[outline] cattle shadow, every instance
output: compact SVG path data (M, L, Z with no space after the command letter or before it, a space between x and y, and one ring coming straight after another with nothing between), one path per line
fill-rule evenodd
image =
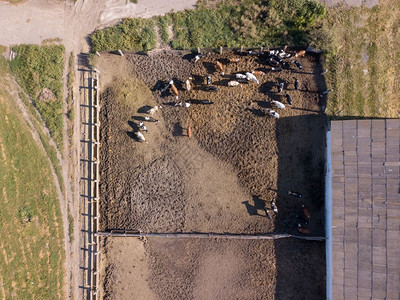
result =
M206 99L202 100L199 100L194 99L187 101L192 104L201 105L210 105L214 104L214 102Z
M193 52L191 53L189 53L182 56L183 59L189 61L189 62L193 60L197 54Z
M266 206L265 200L261 199L258 195L253 195L252 197L253 203L252 205L249 201L243 201L242 204L244 204L249 215L252 216L256 215L261 216L266 216L257 212L260 210L264 210Z
M278 158L278 172L277 187L275 191L270 190L276 195L276 202L279 212L275 218L275 232L297 235L304 235L298 232L297 225L299 220L302 216L302 204L306 205L310 210L312 217L308 226L311 231L310 236L324 236L325 162L325 153L326 117L322 114L313 112L306 115L279 118L276 122L276 135ZM276 260L276 269L277 273L275 295L275 299L325 299L325 243L320 241L306 241L294 239L282 239L274 240ZM288 194L288 190L301 192L304 198L297 198Z
M153 106L145 105L141 107L136 111L139 113L148 113L148 112L152 107Z
M130 121L128 121L128 125L132 128L132 131L126 131L127 136L134 140L138 142L140 142L139 138L135 135L136 134L134 133L139 131L139 127L137 123Z
M261 109L253 108L246 108L245 111L249 111L250 112L255 116L260 117L264 117L266 116L265 112Z
M212 82L213 85L222 86L228 87L226 86L228 86L228 82L232 81L230 80L232 79L223 79L221 80Z
M140 129L138 124L134 122L130 121L128 121L128 125L131 127L134 132L139 131Z
M179 122L175 122L173 126L172 135L176 137L178 136L182 136L184 135L183 132L183 128Z
M216 72L217 71L215 65L215 64L208 62L202 62L202 63L208 74L212 74Z
M205 76L197 75L193 75L191 76L193 79L193 81L192 81L194 85L201 85L205 83Z
M262 83L259 88L259 92L264 94L275 93L273 92L277 91L277 82L273 81L269 81Z
M132 120L133 119L137 121L143 122L146 121L144 117L140 116L132 116Z
M259 106L262 108L268 108L268 109L272 108L272 106L270 102L268 101L260 100L256 100L258 101L253 101Z

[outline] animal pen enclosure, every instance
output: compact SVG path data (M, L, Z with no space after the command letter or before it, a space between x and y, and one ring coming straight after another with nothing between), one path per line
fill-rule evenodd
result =
M308 226L312 236L324 236L324 181L325 116L321 112L321 99L318 94L325 89L319 57L311 54L297 60L303 65L301 70L294 67L280 72L268 72L263 56L228 53L206 55L195 62L194 56L159 51L150 55L126 54L122 57L103 53L97 65L102 74L103 90L101 96L101 144L100 227L101 231L118 230L137 230L141 232L167 233L204 232L239 234L256 234L272 233L299 234L297 228L303 204L311 210L312 218ZM133 290L150 298L191 298L208 290L224 298L236 293L252 298L289 298L302 293L306 299L320 299L324 297L324 242L284 240L275 241L205 240L171 240L146 237L144 242L131 237L131 241L102 238L107 253L101 262L103 294L129 298L130 292L124 286L139 277L145 277L147 281ZM234 74L254 71L265 71L265 75L257 76L260 83L244 82L234 88L226 86ZM158 83L172 80L176 83L179 90L179 101L172 96L161 95ZM276 120L263 114L273 100L285 103L287 109L279 111L281 118ZM162 110L152 116L160 122L148 123L140 109L146 105L162 105ZM144 132L147 143L136 142L133 134L141 121L145 122L149 133ZM131 245L136 252L126 250L142 262L138 268L133 267L136 263L126 263L122 251ZM208 281L209 267L214 262L221 281L217 284ZM194 78L194 89L186 92L181 85L190 75ZM218 92L208 90L203 78L206 74L210 75L214 87L218 88ZM173 104L178 101L191 102L190 108L178 107ZM270 205L271 199L276 199L278 214L272 212ZM289 190L302 192L303 199L288 195ZM289 92L294 104L289 108L284 94ZM277 93L278 82L284 82L285 93ZM191 124L193 138L188 138L185 129ZM224 76L216 67L217 60L223 64ZM294 86L295 77L301 83L298 91ZM270 220L265 214L265 208L271 212ZM229 62L233 58L241 58L237 63ZM227 258L217 263L222 256Z

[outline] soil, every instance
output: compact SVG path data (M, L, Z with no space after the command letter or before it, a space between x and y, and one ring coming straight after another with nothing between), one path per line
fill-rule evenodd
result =
M298 60L303 64L303 70L290 70L258 76L260 83L244 83L237 87L226 87L233 73L255 70L267 70L265 58L231 53L207 55L194 64L192 55L160 51L148 55L128 54L123 57L110 54L101 55L97 67L102 74L101 117L101 197L100 218L101 230L122 229L156 232L297 233L297 224L303 203L311 210L312 218L309 227L313 236L324 236L324 182L325 118L321 111L318 94L325 89L319 57L308 55ZM121 248L143 243L146 265L134 273L132 279L145 273L152 296L163 299L211 298L232 299L244 299L299 298L324 299L324 242L280 241L244 241L198 240L130 239ZM116 298L129 298L127 289L122 293L122 287L127 285L125 260L118 262L107 246L103 267L113 264L122 284L107 285L104 292ZM142 112L145 105L157 105L164 107L153 116L159 123L145 122L150 133L144 133L147 143L138 143L133 133L146 114ZM174 96L162 95L159 85L173 79L180 91L180 99L192 103L188 109L171 105L176 101ZM266 116L262 109L270 107L270 100L277 100L286 104L286 109L277 111L282 115L279 120ZM292 94L293 106L288 106L283 94L277 92L277 81L285 83L285 92ZM205 91L204 74L210 74L218 92ZM189 92L183 90L182 83L190 76L194 77L195 88ZM222 75L215 67L217 59L224 64L226 75ZM274 198L280 213L274 214L269 205ZM289 190L302 193L302 199L287 195ZM300 91L294 91L294 76L300 81ZM228 63L228 58L241 57L239 63ZM212 105L197 104L202 100L214 101ZM270 209L271 219L266 217L264 208ZM192 132L191 139L186 135L189 124ZM118 255L125 255L122 249Z

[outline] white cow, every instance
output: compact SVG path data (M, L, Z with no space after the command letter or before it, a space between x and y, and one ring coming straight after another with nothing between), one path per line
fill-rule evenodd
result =
M145 142L146 141L144 136L140 131L136 131L138 132L135 132L135 134L137 137L141 142Z
M255 83L259 84L259 80L257 79L255 75L249 72L247 72L245 73L247 80L257 82Z
M285 109L285 105L282 103L278 101L273 100L272 102L271 100L271 105L272 105L280 109Z
M235 81L229 81L228 84L229 87L234 87L239 85L239 82Z
M277 119L279 119L279 114L277 113L273 110L266 109L268 110L266 110L267 114L268 114L273 117Z
M238 73L235 75L236 79L247 79L246 75Z

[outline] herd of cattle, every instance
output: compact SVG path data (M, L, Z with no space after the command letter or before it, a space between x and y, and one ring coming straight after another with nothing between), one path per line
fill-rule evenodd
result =
M227 86L233 88L245 83L253 83L259 85L260 82L257 76L263 76L267 72L281 72L286 69L289 70L293 65L299 70L303 69L302 65L296 58L304 56L306 53L304 50L296 52L287 52L283 49L278 49L265 52L250 51L246 54L250 55L263 56L268 65L269 69L257 70L229 75L230 80L227 82ZM209 105L215 103L209 100L183 101L179 101L180 92L173 79L168 82L163 84L159 89L163 95L167 92L175 96L175 101L167 104L179 107L189 108L192 103ZM302 214L297 216L297 230L303 234L309 234L310 230L307 226L311 218L310 210L302 204ZM206 91L219 92L219 88L212 85L212 80L210 75L206 74L201 84L201 88ZM138 130L134 133L138 141L147 143L145 137L142 132L148 133L147 128L143 122L138 123ZM195 87L193 77L188 77L182 85L182 89L189 92ZM269 103L272 108L285 110L286 105L280 101L272 100ZM263 107L264 114L278 119L280 114L277 111ZM219 71L225 77L225 68L223 62L217 61L214 68ZM147 114L153 115L163 106L157 105L152 107L148 107ZM284 91L284 82L278 82L276 86L277 93L282 94ZM289 93L285 93L286 104L290 106L294 103ZM297 78L294 78L293 86L295 91L299 90L300 83ZM271 210L278 214L278 209L274 200L271 203ZM199 54L194 57L193 62L199 62L201 58L208 54ZM229 63L237 63L242 59L239 57L229 58ZM298 198L302 198L301 193L289 191L288 194ZM151 116L147 116L143 119L148 122L159 122ZM271 218L269 210L264 208L267 217ZM191 137L191 129L190 124L186 131ZM321 92L320 96L325 95L332 90Z

